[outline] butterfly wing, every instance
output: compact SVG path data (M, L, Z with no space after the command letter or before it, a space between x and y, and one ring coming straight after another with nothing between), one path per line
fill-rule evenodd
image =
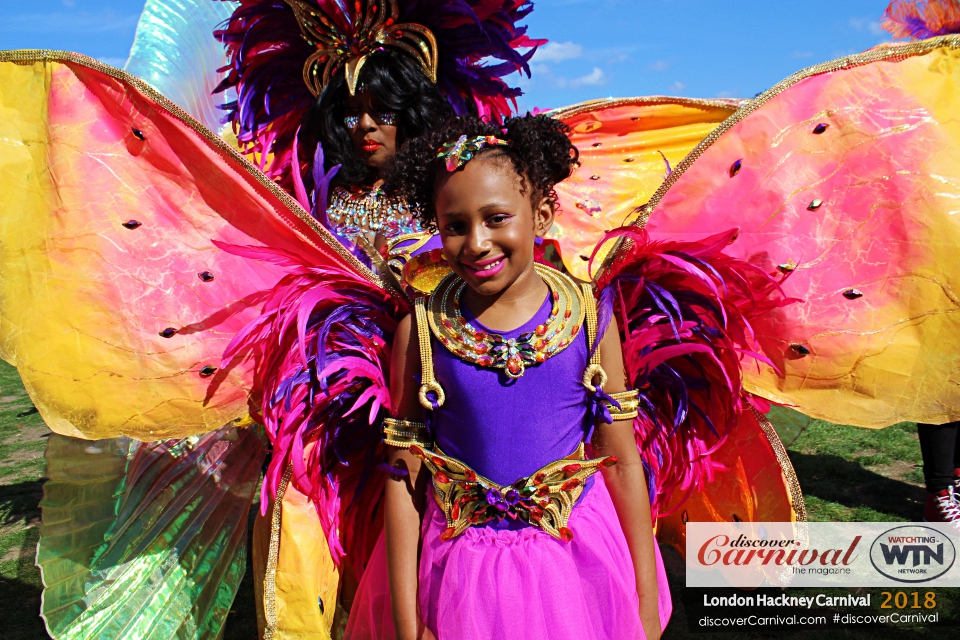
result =
M222 74L219 70L228 64L226 50L211 35L218 26L229 18L234 8L234 3L209 0L147 0L140 17L129 57L124 67L125 71L143 80L190 114L211 131L220 132L223 113L217 106L235 99L235 92L229 91L224 95L213 96L213 91L220 82Z
M652 238L686 238L738 227L741 236L727 251L770 272L788 275L781 285L788 296L803 300L759 319L755 325L759 339L774 365L746 369L746 388L779 403L793 405L814 418L867 427L881 427L901 421L943 422L960 418L960 366L960 272L954 267L960 238L960 125L955 117L960 104L960 39L948 36L900 46L882 47L801 71L772 88L729 118L688 156L650 201L648 229Z
M597 100L553 110L549 114L571 127L570 138L579 151L581 165L571 177L558 185L559 209L550 237L558 241L566 267L575 276L588 281L587 261L594 246L607 231L633 221L638 215L637 206L645 203L681 159L739 106L740 102L732 100L702 100L657 96L651 97Z
M63 52L0 52L0 207L5 211L0 231L3 277L0 281L0 356L17 366L32 399L50 427L61 434L95 439L126 435L145 440L187 436L212 430L257 408L253 390L253 357L237 359L224 368L220 358L230 339L256 317L267 294L288 270L283 263L250 260L218 249L214 241L238 245L267 245L309 264L338 268L378 281L287 195L224 142L140 80L83 56Z
M47 475L41 507L43 516L37 559L44 585L41 613L52 637L169 638L217 637L227 618L246 568L247 523L266 451L263 439L252 430L229 426L201 436L158 442L138 442L125 437L91 441L52 434L47 444Z

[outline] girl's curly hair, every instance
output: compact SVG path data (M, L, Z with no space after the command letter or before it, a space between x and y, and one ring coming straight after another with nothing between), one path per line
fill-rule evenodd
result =
M528 115L509 118L501 125L492 124L471 116L450 118L441 126L424 136L409 140L396 155L388 180L391 191L406 198L408 202L417 203L416 214L425 228L436 232L436 214L434 198L438 178L446 173L445 162L437 157L441 144L457 140L464 135L470 138L478 136L494 136L508 142L507 146L485 146L476 156L505 156L516 172L533 189L529 195L534 206L543 196L557 201L554 186L570 176L579 159L579 153L568 137L569 126L546 115Z

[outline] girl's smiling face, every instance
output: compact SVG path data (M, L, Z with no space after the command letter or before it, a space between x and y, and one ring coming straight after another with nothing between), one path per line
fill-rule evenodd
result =
M553 224L554 206L548 198L536 198L536 207L532 201L530 185L516 173L510 159L494 153L482 155L467 163L462 170L439 176L435 195L437 223L443 246L443 252L453 271L463 279L471 289L482 296L497 296L534 274L534 245L537 237L543 237Z

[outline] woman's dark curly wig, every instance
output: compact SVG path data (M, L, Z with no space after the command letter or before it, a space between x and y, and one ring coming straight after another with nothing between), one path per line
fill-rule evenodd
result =
M395 112L397 117L397 149L405 140L422 135L448 118L453 113L449 103L442 98L435 84L428 79L418 64L404 54L390 49L373 53L365 63L359 76L358 89L371 94L379 109ZM343 72L334 75L321 94L318 100L304 116L300 136L301 143L310 151L300 157L311 157L318 141L323 145L325 170L339 164L340 168L332 183L348 186L372 184L378 177L376 170L366 165L355 149L344 123L348 92Z
M464 135L468 138L479 136L494 136L508 142L507 146L486 146L476 156L491 157L502 156L509 160L516 173L533 189L529 196L534 207L545 196L556 202L555 185L569 177L578 163L579 153L568 137L569 126L548 116L527 114L519 117L508 118L502 126L485 122L475 117L454 117L424 136L410 140L400 149L395 158L388 181L393 191L418 204L417 215L425 228L436 231L436 214L434 199L438 178L446 173L445 162L437 157L441 144L457 140Z

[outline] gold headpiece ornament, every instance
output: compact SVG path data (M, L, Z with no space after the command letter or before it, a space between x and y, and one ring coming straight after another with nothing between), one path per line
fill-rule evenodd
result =
M285 0L294 12L304 39L318 49L305 62L303 70L304 81L313 95L318 96L334 74L342 67L350 94L355 95L358 76L369 55L388 46L405 52L420 64L426 76L433 82L437 81L438 52L436 39L429 29L417 23L397 23L399 8L396 0L356 0L353 24L342 24L344 15L331 16L321 6L300 0Z

